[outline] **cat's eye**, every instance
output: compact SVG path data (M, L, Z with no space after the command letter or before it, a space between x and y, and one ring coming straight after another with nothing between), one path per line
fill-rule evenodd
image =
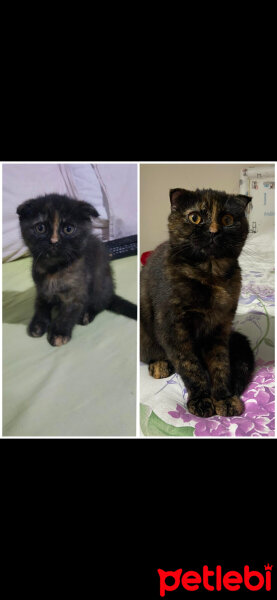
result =
M189 221L194 224L196 225L200 224L202 220L200 214L196 212L193 212L188 215L188 217Z
M73 225L68 224L64 225L63 230L63 231L66 235L70 235L75 231L75 227Z
M222 218L222 222L223 226L229 227L229 226L233 225L234 221L234 220L233 216L229 214L225 214Z
M45 233L46 229L46 226L42 223L37 223L39 224L35 225L35 231L40 234L41 234Z

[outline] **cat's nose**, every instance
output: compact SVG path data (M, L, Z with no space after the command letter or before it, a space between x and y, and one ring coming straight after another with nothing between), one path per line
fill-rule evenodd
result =
M57 235L55 235L53 234L50 240L52 244L57 244L59 240Z
M210 234L214 234L218 233L218 224L213 222L210 226L209 229Z
M59 246L59 242L58 240L53 242L52 241L51 239L50 248L52 252L56 252L58 250Z

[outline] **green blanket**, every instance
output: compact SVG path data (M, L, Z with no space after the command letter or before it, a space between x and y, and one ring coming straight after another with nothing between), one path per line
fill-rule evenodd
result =
M25 258L3 265L3 436L134 436L136 432L135 424L136 416L136 321L105 311L98 315L92 323L85 327L76 325L73 331L72 340L65 346L53 347L48 343L45 335L41 338L30 338L25 330L32 316L35 296L35 289L31 276L31 258ZM133 256L112 262L117 293L133 302L137 301L137 257Z

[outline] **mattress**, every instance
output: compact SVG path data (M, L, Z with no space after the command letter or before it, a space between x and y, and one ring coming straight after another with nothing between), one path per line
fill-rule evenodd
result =
M99 314L92 323L84 327L75 325L71 342L61 347L52 347L44 336L40 338L30 338L25 330L32 316L35 296L35 289L31 276L31 258L22 258L3 265L3 436L57 436L134 436L136 432L136 321L105 311ZM137 297L137 256L133 256L113 261L112 266L118 294L136 303Z
M140 423L142 436L171 436L204 437L216 436L223 437L269 437L274 436L275 381L274 376L274 255L271 249L267 251L268 243L266 237L257 239L253 235L242 252L239 262L242 269L242 288L234 323L234 329L248 336L255 355L255 370L251 381L242 397L246 407L243 415L236 417L221 417L216 415L209 418L202 418L190 414L187 409L187 391L180 376L175 374L165 379L156 380L149 376L147 365L141 363L140 370Z

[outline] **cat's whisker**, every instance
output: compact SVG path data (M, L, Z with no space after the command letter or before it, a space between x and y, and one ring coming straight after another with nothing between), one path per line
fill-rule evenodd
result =
M182 253L187 249L191 248L191 245L188 243L184 242L176 251L171 254L172 257L174 257Z
M69 267L71 263L72 259L72 258L69 252L65 251L65 255L67 262L67 266Z
M41 251L38 255L36 259L35 258L34 267L35 269L35 265L36 266L38 261L41 256L42 256L43 252Z

